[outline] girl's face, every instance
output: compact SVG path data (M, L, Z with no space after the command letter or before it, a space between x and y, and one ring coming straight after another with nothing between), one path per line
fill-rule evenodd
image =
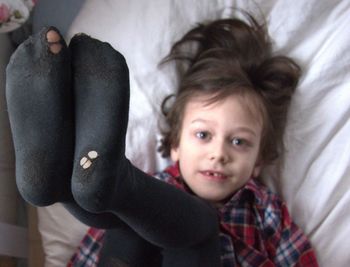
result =
M172 160L179 161L180 171L186 183L197 196L210 202L218 204L230 197L248 181L252 177L256 177L260 173L259 156L259 152L262 130L262 123L242 102L242 97L236 95L232 95L220 101L208 105L205 97L200 97L194 98L188 102L185 108L180 137L180 141L178 146L172 149L171 154Z

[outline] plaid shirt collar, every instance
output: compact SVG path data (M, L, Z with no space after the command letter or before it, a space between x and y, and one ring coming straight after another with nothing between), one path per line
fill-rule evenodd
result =
M219 209L220 212L224 212L233 208L237 206L237 203L253 203L258 206L262 206L266 197L265 193L260 189L265 186L263 186L256 178L251 178L245 185L233 194L227 202L220 208Z

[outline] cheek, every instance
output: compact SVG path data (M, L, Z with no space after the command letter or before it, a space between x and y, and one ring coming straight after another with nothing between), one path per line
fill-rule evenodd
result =
M259 163L258 163L256 158L255 157L251 159L250 164L247 164L246 169L245 167L245 171L249 177L249 178L251 177L255 177L259 175L260 171L260 167Z
M248 177L250 178L254 173L255 167L257 164L257 157L254 155L247 155L243 157L242 157L238 160L237 156L236 158L236 162L235 163L238 168L237 171L239 170L239 171L243 177Z

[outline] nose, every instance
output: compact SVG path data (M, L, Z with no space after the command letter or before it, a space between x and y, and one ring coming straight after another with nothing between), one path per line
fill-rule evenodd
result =
M217 140L217 141L212 143L211 149L210 152L209 157L211 161L216 161L221 163L222 164L229 162L230 158L230 156L228 150L228 146L225 140Z

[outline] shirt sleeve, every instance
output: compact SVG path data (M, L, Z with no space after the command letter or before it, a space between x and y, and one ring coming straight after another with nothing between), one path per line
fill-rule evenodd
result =
M274 254L276 266L286 266L309 267L317 267L318 265L315 253L312 247L310 242L307 237L303 232L292 220L285 203L282 203L281 208L281 218L280 231L276 231L275 233L269 241L270 253L272 252Z
M98 262L99 256L100 251L102 247L105 231L101 229L93 228L89 228L87 232L81 242L76 251L67 264L67 267L96 267Z

